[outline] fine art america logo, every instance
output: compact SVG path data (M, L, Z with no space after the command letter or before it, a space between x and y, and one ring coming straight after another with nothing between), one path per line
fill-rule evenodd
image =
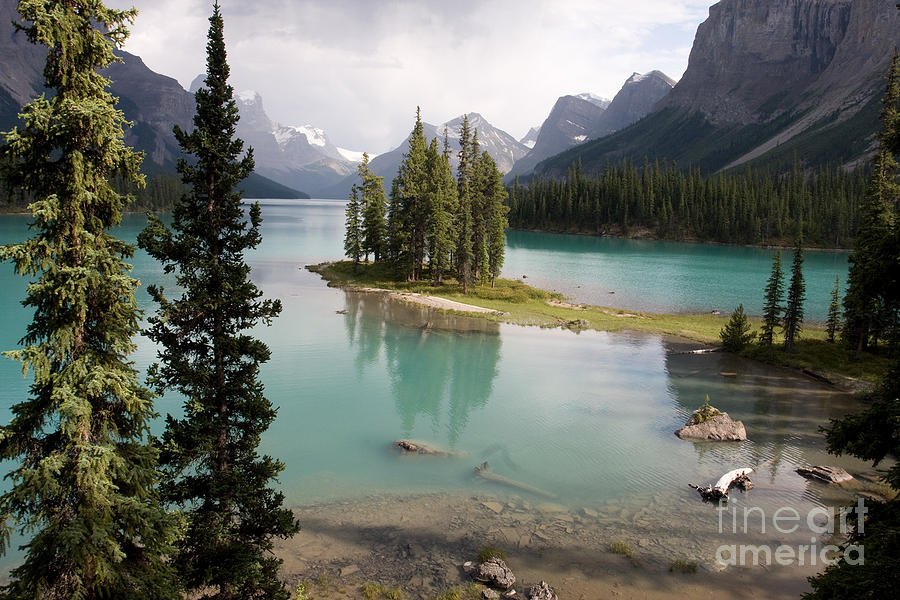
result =
M868 510L860 497L854 510L842 509L836 513L834 508L815 507L804 516L793 507L780 507L769 517L761 507L743 507L740 515L737 507L730 511L728 506L721 502L718 507L718 533L730 534L793 535L809 532L810 543L793 546L786 544L721 544L716 551L716 561L722 566L795 565L832 565L842 560L851 565L864 565L864 546L853 544L842 546L831 544L820 544L819 536L827 535L832 539L836 534L844 540L854 526L858 533L864 533L864 518ZM855 511L855 522L848 516Z

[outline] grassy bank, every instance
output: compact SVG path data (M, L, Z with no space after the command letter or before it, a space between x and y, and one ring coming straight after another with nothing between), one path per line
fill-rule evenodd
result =
M399 282L390 268L382 263L354 265L348 261L307 266L309 270L320 274L332 287L351 288L377 288L400 292L411 292L443 298L491 309L497 313L464 313L469 316L514 324L547 327L566 327L577 331L588 329L613 332L632 331L675 336L710 345L720 344L719 332L726 322L728 315L702 314L697 315L659 314L580 304L571 304L561 295L529 286L519 280L497 279L492 288L489 284L473 286L466 295L462 293L462 287L452 278L436 285L429 281ZM863 389L886 371L888 359L868 354L861 362L852 362L848 354L840 345L827 343L825 328L805 325L795 351L787 354L778 345L774 351L766 351L752 345L742 354L756 360L797 369L852 390ZM762 325L759 319L750 319L756 331Z

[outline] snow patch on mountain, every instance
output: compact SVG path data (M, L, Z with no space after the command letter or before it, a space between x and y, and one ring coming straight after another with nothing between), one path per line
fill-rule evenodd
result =
M364 151L355 151L339 147L337 147L338 153L345 159L355 163L362 163ZM378 156L377 154L369 154L369 159L371 160Z

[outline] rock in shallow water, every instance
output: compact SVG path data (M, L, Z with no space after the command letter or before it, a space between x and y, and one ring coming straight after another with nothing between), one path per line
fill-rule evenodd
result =
M540 584L531 586L527 592L527 595L530 600L559 600L557 595L553 589L545 582L541 580Z
M510 589L515 583L516 579L511 570L501 558L494 557L487 560L479 565L473 576L475 580L488 585L502 589Z
M822 481L828 483L840 483L850 481L854 478L843 468L831 466L813 466L808 468L800 467L796 468L797 473L805 477Z
M743 441L747 439L746 431L742 422L732 420L727 413L720 412L716 415L700 423L695 423L696 420L694 414L684 427L674 432L680 439L697 440L734 441Z

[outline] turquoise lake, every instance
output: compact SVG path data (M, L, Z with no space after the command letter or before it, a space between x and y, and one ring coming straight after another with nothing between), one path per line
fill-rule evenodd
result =
M686 344L660 337L517 327L446 315L387 300L384 296L333 290L303 266L342 256L343 203L322 201L264 201L263 245L249 257L253 278L269 298L281 298L285 309L272 327L257 331L273 351L262 373L268 397L281 409L264 439L264 450L287 463L281 482L289 506L383 493L456 492L520 494L474 479L472 467L487 460L494 472L554 493L561 505L598 506L611 502L645 502L649 493L657 496L659 516L672 524L683 511L696 509L697 495L686 484L712 482L729 469L767 463L754 488L734 501L769 508L788 505L801 511L843 499L793 473L795 466L828 463L863 469L862 463L827 456L817 427L846 412L853 404L841 394L784 370L769 368L725 354L685 355ZM772 255L769 250L510 232L505 277L527 275L529 284L558 289L580 301L660 312L729 311L742 301L751 313L758 313ZM672 435L708 394L713 404L746 424L750 441L734 444L692 444ZM809 252L806 264L808 317L823 320L835 276L846 277L846 253ZM26 282L5 265L0 268L0 349L15 349L30 316L20 305ZM10 406L23 398L28 388L16 363L0 360L0 417L8 419ZM398 438L420 439L458 453L452 458L435 460L399 456L390 446ZM135 258L134 275L141 280L140 306L151 311L145 284L168 282L158 265L140 252ZM27 236L26 217L0 216L0 243L14 242ZM133 359L142 371L154 360L155 349L143 339ZM118 234L133 241L145 219L131 214ZM170 395L157 400L159 413L180 413L179 399Z

